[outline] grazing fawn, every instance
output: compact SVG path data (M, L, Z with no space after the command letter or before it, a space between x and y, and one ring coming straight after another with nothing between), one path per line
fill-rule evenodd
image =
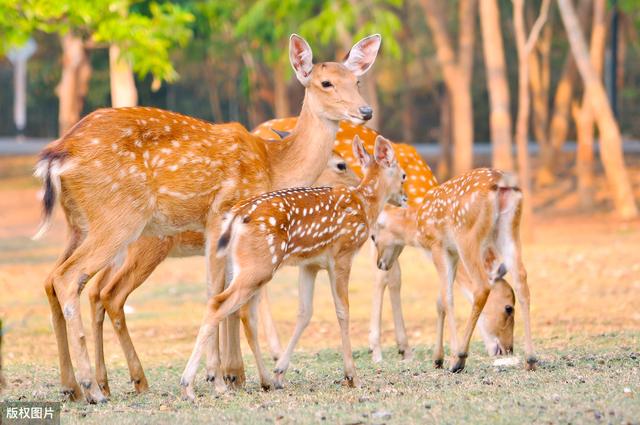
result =
M123 265L117 270L112 270L115 266L105 268L100 273L89 288L89 297L92 314L92 326L95 342L96 379L105 396L110 394L103 345L103 324L105 316L105 308L110 311L110 315L118 325L117 331L124 343L133 354L132 358L137 359L128 331L125 318L124 308L126 300L133 291L143 284L156 265L166 257L185 257L205 254L205 235L200 232L189 231L166 237L159 249L149 250L150 246L157 245L141 243L131 245ZM332 186L340 184L354 187L358 185L359 179L340 155L334 151L326 168L313 186ZM132 361L130 366L134 372L143 366L137 365ZM263 293L261 297L265 297L267 293ZM142 237L139 241L144 242ZM140 249L140 252L133 251Z
M397 343L400 354L405 358L411 358L411 351L408 345L399 294L400 270L397 260L405 246L419 246L416 216L418 209L414 207L403 209L390 206L386 206L379 218L372 233L372 239L376 247L378 268L373 300L369 341L374 361L381 361L380 332L383 294L387 285L389 289ZM478 326L488 354L494 356L511 353L513 349L514 315L514 295L512 287L498 274L492 287L485 306L478 320ZM465 297L472 303L473 285L463 266L458 271L456 278ZM484 261L490 270L493 263L493 256L489 252Z
M522 195L512 176L497 170L484 168L473 170L432 189L426 194L424 202L417 214L417 240L421 247L430 251L441 282L441 288L438 300L437 338L434 359L435 367L441 367L444 358L443 341L444 322L447 318L452 345L451 372L459 372L464 368L473 331L490 292L491 273L486 270L498 270L497 274L504 274L496 264L503 263L511 276L517 299L521 307L525 333L525 367L529 370L535 369L537 360L534 354L530 326L530 297L525 268L523 264L519 231L522 203ZM471 314L466 324L461 343L457 337L454 310L453 284L460 261L469 279L472 302ZM487 267L487 261L492 262L493 266Z
M276 368L277 384L281 386L288 359L297 339L309 320L313 282L318 269L328 269L337 316L341 331L345 381L349 386L358 385L350 344L348 287L350 270L354 255L368 237L369 231L386 202L405 203L401 185L406 176L397 163L390 142L380 137L377 139L372 160L357 136L352 146L366 173L359 186L353 189L342 186L331 188L297 188L267 193L242 202L231 209L218 244L218 254L228 258L233 276L230 286L220 294L210 299L192 354L181 378L184 396L193 400L195 396L193 384L205 343L219 323L228 315L240 309L243 316L256 306L258 290L270 280L281 265L301 265L299 317L294 334L285 353L280 359ZM271 384L262 360L255 327L255 320L243 321L257 365L262 386L267 389Z
M106 401L92 373L80 311L80 294L88 280L104 268L120 261L131 244L162 245L162 238L187 231L207 232L206 252L211 241L217 242L222 214L242 199L271 190L312 184L324 169L330 156L339 121L344 119L360 125L372 117L372 111L358 92L358 77L366 72L374 62L381 40L379 35L367 37L354 46L343 63L327 62L313 65L311 48L302 37L293 34L290 39L290 61L298 79L305 87L305 96L299 121L292 134L280 143L269 145L236 123L217 125L171 112L150 108L100 109L82 119L60 139L50 144L42 151L37 169L44 182L44 219L38 235L46 230L58 194L70 229L67 246L45 282L57 342L63 391L74 400L80 399L81 385L87 402ZM209 254L207 264L207 284L210 295L218 294L224 286L225 260ZM217 328L207 353L207 371L219 386L224 387L220 365ZM139 392L148 386L141 367L131 379ZM79 386L73 369L71 358L78 370ZM138 246L137 254L141 255L145 250ZM129 347L123 347L129 361ZM114 320L116 329L122 324ZM140 236L150 237L138 242Z

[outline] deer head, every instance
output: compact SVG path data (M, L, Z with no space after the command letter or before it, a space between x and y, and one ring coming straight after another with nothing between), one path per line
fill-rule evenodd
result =
M306 89L305 99L313 110L321 110L323 118L333 121L347 120L355 124L361 124L372 118L373 110L360 95L358 78L365 73L373 65L381 43L381 36L377 34L364 38L354 45L342 63L326 62L314 65L312 61L313 57L312 50L306 41L294 33L290 38L290 48L289 55L291 64L298 79Z

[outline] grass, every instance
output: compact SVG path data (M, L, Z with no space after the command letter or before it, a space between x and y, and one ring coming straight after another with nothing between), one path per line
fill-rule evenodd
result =
M466 370L461 375L433 369L429 360L431 352L423 346L417 347L414 361L402 361L390 350L385 351L386 359L382 365L374 365L365 349L356 350L355 359L363 386L357 389L343 388L339 383L342 367L341 355L335 350L325 349L313 352L295 354L285 390L264 392L259 389L252 360L247 356L249 382L244 389L219 395L199 376L197 388L198 398L194 404L180 400L178 381L184 362L147 367L147 372L151 385L150 391L141 395L133 394L125 367L111 368L112 396L108 404L92 406L81 403L63 403L62 423L100 424L106 422L122 424L169 423L173 424L216 423L332 423L348 424L473 423L501 424L520 423L637 423L640 418L640 332L603 333L594 337L576 337L566 341L555 338L537 341L542 361L537 372L526 372L520 367L492 367L492 359L482 354L480 344L475 344ZM57 369L30 364L8 367L7 373L11 387L1 398L15 400L60 400Z
M620 222L601 212L590 216L575 213L570 201L550 191L545 198L537 191L534 203L548 205L537 217L534 240L523 246L531 289L533 332L541 365L533 374L517 368L494 368L479 343L474 342L466 371L457 375L433 369L429 360L434 337L437 277L432 266L417 249L406 249L400 258L403 276L402 301L410 344L416 348L415 361L401 362L392 347L393 327L387 297L383 314L382 342L387 348L382 365L373 365L366 350L373 272L368 245L355 260L350 282L351 332L362 389L347 389L338 384L343 372L339 349L339 333L326 276L322 273L317 282L313 319L296 349L285 390L264 393L259 388L251 356L246 356L248 383L244 389L218 396L200 373L196 382L199 397L194 405L179 399L179 377L191 351L202 315L205 294L203 258L199 257L166 260L127 301L133 312L126 319L152 389L147 394L134 395L121 349L109 323L105 324L105 353L113 396L106 405L91 406L80 403L63 404L62 423L113 424L182 423L338 423L342 424L471 423L640 423L640 311L637 306L640 289L640 221ZM56 347L42 284L65 240L64 220L58 210L51 232L39 243L30 240L40 218L36 181L29 177L34 158L0 159L0 316L4 321L3 369L8 384L0 400L60 400ZM283 342L293 331L297 298L297 269L284 268L269 286L272 309ZM460 327L468 313L468 304L458 292L456 314ZM522 356L522 325L516 305L516 352ZM84 329L90 335L88 302L82 296ZM640 173L635 172L635 189L640 195ZM92 338L88 338L90 355L93 360Z

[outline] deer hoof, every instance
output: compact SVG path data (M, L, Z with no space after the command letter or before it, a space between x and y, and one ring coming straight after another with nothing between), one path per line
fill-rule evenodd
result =
M535 371L537 368L538 359L534 356L530 356L526 358L525 369L528 371Z

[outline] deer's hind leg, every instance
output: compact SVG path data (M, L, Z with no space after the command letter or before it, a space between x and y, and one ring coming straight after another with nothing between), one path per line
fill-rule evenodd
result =
M143 283L153 271L167 256L172 244L173 238L164 238L142 237L129 246L125 262L108 283L100 292L100 299L109 316L126 359L132 383L136 392L140 393L148 389L148 383L142 366L130 336L126 322L124 307L128 296Z
M240 270L234 278L228 288L218 295L209 299L201 326L199 330L194 348L182 375L180 382L182 387L183 397L191 400L195 400L194 381L201 356L212 338L217 338L217 329L221 321L239 309L253 297L262 285L271 278L271 264L268 264L269 272L264 272L265 269L258 266ZM222 371L215 371L216 375L220 375Z
M80 230L70 225L69 235L66 247L62 255L57 260L53 270L44 282L44 287L51 311L51 317L57 344L59 361L60 377L62 389L62 393L67 396L73 401L79 401L82 393L81 389L76 380L73 369L69 347L68 337L65 319L63 313L58 297L54 288L53 272L68 259L77 248L82 241L83 236Z
M96 379L101 390L106 397L110 395L106 365L104 354L104 342L103 327L105 315L105 309L103 304L100 299L100 292L108 283L115 273L116 264L112 264L98 272L90 284L88 296L91 308L91 320L94 340L95 356L95 371Z
M522 311L525 335L525 368L528 370L535 370L537 365L537 360L533 346L531 330L530 307L530 292L527 280L527 273L522 258L522 250L519 231L521 211L521 195L517 192L512 192L511 195L515 200L513 208L505 211L501 214L498 224L497 248L501 254L507 269L511 276L514 290Z

